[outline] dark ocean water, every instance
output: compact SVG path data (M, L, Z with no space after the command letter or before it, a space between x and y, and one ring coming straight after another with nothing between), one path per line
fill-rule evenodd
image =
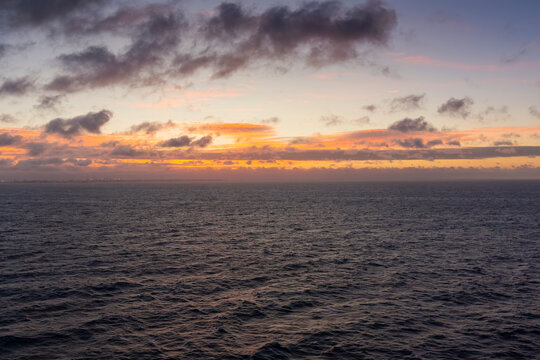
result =
M0 359L313 359L539 359L540 350L540 182L458 182L454 183L319 184L178 184L166 183L0 184Z

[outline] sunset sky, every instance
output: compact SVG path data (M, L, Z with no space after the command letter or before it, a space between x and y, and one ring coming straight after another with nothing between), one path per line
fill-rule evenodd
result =
M235 2L203 1L7 0L0 3L0 181L21 180L150 179L301 180L368 180L494 178L540 178L540 1L341 1L319 2L291 1L249 1Z

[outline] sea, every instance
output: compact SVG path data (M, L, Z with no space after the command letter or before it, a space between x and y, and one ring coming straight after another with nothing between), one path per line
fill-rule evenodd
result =
M540 359L540 181L459 181L450 182L320 183L190 183L174 182L0 183L0 359Z

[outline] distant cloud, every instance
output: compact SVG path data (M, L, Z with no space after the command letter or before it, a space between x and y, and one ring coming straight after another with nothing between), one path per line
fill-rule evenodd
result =
M27 154L33 157L38 156L42 154L48 149L50 145L49 143L35 142L29 142L31 143L27 143L23 146L28 150Z
M370 112L375 112L377 108L377 106L373 104L371 104L369 105L363 106L363 110L364 109Z
M406 133L407 132L435 132L438 130L434 126L427 122L423 116L422 116L415 119L407 118L401 120L394 123L387 128L390 130L394 130Z
M510 116L507 106L501 106L500 108L496 108L492 106L488 106L482 113L478 114L478 117L481 122L485 122L487 123L497 121L507 120Z
M509 140L499 140L501 141L496 141L492 144L495 146L509 146L514 145L514 142Z
M15 79L8 79L3 82L0 86L0 96L6 95L15 96L20 96L24 95L30 91L34 89L34 81L29 79L29 77L23 77Z
M434 146L443 144L443 143L440 139L433 140L426 142L421 138L405 138L407 139L399 140L395 140L394 142L402 147L407 148L414 148L419 149L430 148Z
M343 117L332 114L324 116L322 116L320 120L320 121L324 123L325 126L336 126L341 124L344 122L344 118Z
M0 134L0 146L10 146L19 143L22 139L23 138L19 135L12 135L9 133L5 132Z
M523 57L528 53L528 51L527 47L522 45L518 50L510 54L503 56L502 61L503 63L507 64L511 64L516 62Z
M122 144L123 145L117 145L113 150L111 153L112 156L125 157L137 157L144 154L144 152L135 148L134 147L130 145L126 145Z
M172 128L176 127L178 125L171 120L168 121L163 123L164 122L145 122L135 125L132 126L130 130L131 133L143 132L149 135L152 135L159 131L163 129Z
M459 146L457 147L461 146L461 145L460 141L454 140L452 141L447 142L447 145L454 146Z
M281 120L277 117L272 117L265 119L261 120L261 123L264 124L275 124L279 122Z
M17 121L12 115L6 114L0 114L0 123L15 123Z
M212 136L208 135L202 137L197 140L193 141L191 145L197 147L203 148L211 144L213 140Z
M405 111L409 111L413 110L420 109L425 98L425 93L420 95L409 95L404 97L394 98L390 103L390 112Z
M529 109L529 113L533 116L539 119L540 119L540 110L535 106L530 106Z
M108 110L103 110L97 113L93 113L91 112L85 115L78 116L71 119L65 119L59 118L52 120L44 126L44 132L48 134L56 134L66 138L70 138L74 136L80 135L85 132L97 134L101 133L100 128L110 120L112 116L112 112Z
M198 147L203 148L207 146L211 143L213 139L211 135L204 136L197 140L193 140L193 139L185 135L179 137L170 139L159 144L159 146L164 147L174 148L185 147Z
M354 122L352 123L364 125L370 123L370 118L368 116L365 116L358 118L352 121Z
M465 97L461 99L451 98L441 105L438 109L438 114L447 114L451 116L466 118L470 113L470 109L474 102L470 97Z
M57 106L61 104L64 98L64 95L56 95L52 96L44 96L40 97L39 102L35 107L36 109L43 110L55 110Z
M163 147L185 147L190 146L192 140L189 136L184 135L176 138L172 138L168 140L161 143L160 146Z

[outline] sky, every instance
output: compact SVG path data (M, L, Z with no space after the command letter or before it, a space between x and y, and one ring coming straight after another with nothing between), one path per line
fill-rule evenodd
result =
M540 179L540 1L411 1L263 1L45 0L5 0L0 3L0 181L27 180L145 180L318 181L494 179Z

